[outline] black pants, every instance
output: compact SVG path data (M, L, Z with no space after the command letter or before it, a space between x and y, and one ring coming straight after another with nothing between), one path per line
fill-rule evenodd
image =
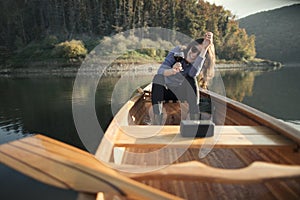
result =
M189 110L190 114L197 114L200 112L199 109L199 98L198 87L196 81L196 79L191 77L185 77L185 79L181 86L175 87L166 87L163 75L158 74L154 76L152 86L152 100L153 110L154 114L162 114L162 105L164 101L173 100L187 101L189 105Z

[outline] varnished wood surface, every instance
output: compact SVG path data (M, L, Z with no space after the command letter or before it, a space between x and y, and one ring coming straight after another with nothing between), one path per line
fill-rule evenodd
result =
M148 170L151 172L145 173L136 173L128 174L126 175L136 180L159 179L184 180L209 182L228 183L235 183L239 184L244 183L262 182L271 180L275 179L294 178L300 178L300 165L282 165L263 162L255 162L244 168L236 169L223 169L210 167L200 162L194 161L169 165L158 170L152 170L148 167L147 172ZM123 166L121 171L126 171L126 166Z
M226 183L201 180L188 181L175 179L172 180L167 178L158 180L156 178L140 179L138 180L146 184L177 195L185 199L191 199L191 200L200 198L211 199L261 199L263 195L263 199L300 199L300 178L294 177L295 178L286 179L270 180L263 182L238 183L233 184L228 182ZM210 166L225 169L238 169L246 167L250 165L254 162L260 161L279 164L290 165L300 165L299 152L295 152L292 150L286 150L263 148L240 148L236 149L232 148L226 148L214 149L204 158L200 159L198 155L200 149L189 149L182 155L179 149L173 148L163 149L161 153L156 156L149 156L146 152L153 152L158 149L127 148L127 153L125 152L122 162L125 165L140 165L146 163L150 165L152 164L161 165L168 164L169 160L174 157L178 157L177 163L184 163L191 160L198 161ZM141 155L130 154L133 152ZM198 173L202 173L200 169Z
M71 189L85 193L93 193L104 192L108 194L125 196L126 197L136 199L180 199L175 196L169 194L152 188L121 175L117 172L104 165L96 159L94 156L76 148L41 135L35 135L37 136L30 137L9 143L0 145L0 160L3 164L7 165L16 170L45 183L58 187L66 189Z
M44 136L38 135L6 144L0 146L0 159L3 163L40 181L59 187L87 193L92 193L103 192L108 196L118 195L138 199L157 199L175 199L176 197L155 190L144 185L141 185L121 175L117 172L105 166L96 159L90 154L86 152ZM296 166L289 166L275 165L263 163L255 163L251 166L244 169L234 169L230 170L214 169L203 164L192 162L171 166L168 168L146 174L122 174L142 182L152 180L147 184L157 187L157 185L149 184L161 177L165 174L167 178L163 182L173 181L181 183L181 188L187 186L196 181L196 185L201 184L207 184L206 181L235 183L248 182L257 182L273 179L293 177L287 180L298 180L294 178L300 175L300 168ZM179 197L190 199L189 195L193 195L190 190L185 189L187 193L187 197L179 193ZM268 181L269 187L275 187ZM256 174L252 172L259 170L261 171ZM274 134L271 132L266 132L266 134ZM249 131L250 136L254 131ZM175 184L170 184L171 189ZM171 192L173 190L166 190L166 192ZM279 172L274 174L274 170ZM282 192L278 194L282 195Z
M136 148L145 146L134 145L120 148L124 150L122 156L118 162L124 165L152 165L162 165L169 164L173 157L178 157L177 163L181 163L195 160L203 163L209 166L225 169L237 169L246 167L257 161L288 165L300 165L300 153L297 151L300 139L300 135L298 131L273 118L261 112L226 98L218 98L218 95L212 94L215 109L213 118L216 125L225 125L224 133L229 135L228 129L234 137L241 133L233 131L230 127L240 126L240 130L244 136L257 135L252 129L256 129L258 134L265 136L278 136L282 139L290 142L292 140L292 145L287 148L276 148L256 145L240 147L231 145L215 148L204 158L199 158L199 148L190 148L183 153L179 148L167 148L161 149L158 146L145 148ZM229 183L225 184L201 181L167 180L148 179L140 181L148 185L173 194L186 199L262 199L300 199L300 179L296 177L290 179L270 180L263 183L231 184ZM123 131L130 135L134 134L139 134L139 130L130 131L126 129L129 124L129 130L136 125L146 125L151 116L147 116L151 112L150 92L145 97L138 100L130 107L128 107L128 118L138 119L135 121L128 121L128 124L112 123L113 131L108 128L107 141L108 146L113 147L118 143L116 131L120 131L121 126ZM165 125L179 125L181 118L187 117L188 107L178 107L179 103L164 103L166 115L164 118ZM114 163L114 155L109 154L106 160ZM148 152L156 152L158 148L162 151L158 154L149 156ZM225 102L226 108L226 112L218 110L218 106L223 107ZM222 117L225 117L225 124L223 124ZM137 137L146 137L142 134ZM177 130L178 134L178 127L172 127ZM273 140L275 147L277 142ZM106 152L110 151L106 147ZM172 110L172 113L166 113ZM211 94L205 93L206 96ZM268 138L272 141L272 137Z
M168 145L168 147L175 147L188 146L191 148L200 148L204 144L208 143L213 144L215 148L233 147L234 148L242 147L255 148L261 147L278 148L296 148L297 144L266 127L258 126L215 126L215 137L199 138L187 138L180 135L180 126L122 126L115 132L116 136L114 142L114 146L119 147L128 147L147 148L162 147Z

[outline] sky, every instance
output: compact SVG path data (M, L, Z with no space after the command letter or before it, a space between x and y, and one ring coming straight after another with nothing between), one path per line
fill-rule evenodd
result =
M239 18L242 18L252 14L264 11L271 10L285 6L291 5L293 4L300 3L300 0L204 0L207 2L214 3L217 5L222 5L226 10L230 10L232 14L236 15L238 19Z

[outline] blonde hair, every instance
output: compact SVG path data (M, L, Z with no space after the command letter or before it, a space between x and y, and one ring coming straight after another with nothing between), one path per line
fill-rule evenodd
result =
M215 59L216 61L215 50L213 43L208 49L208 51L206 55L206 59L201 70L199 75L197 78L198 82L200 87L204 89L208 89L208 84L209 86L210 80L214 77L215 71Z
M198 83L200 87L204 89L208 89L208 85L209 85L211 79L214 77L215 73L215 64L216 58L214 45L212 44L211 44L208 49L207 53L206 54L206 59L200 72L197 78ZM186 46L181 46L181 50L184 50L186 56L187 53L192 47L193 46L200 44L202 44L204 40L204 38L200 38L193 41Z

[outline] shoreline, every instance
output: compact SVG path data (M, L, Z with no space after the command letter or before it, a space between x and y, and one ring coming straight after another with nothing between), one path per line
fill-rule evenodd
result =
M55 67L51 67L48 65L44 65L47 67L43 67L39 65L32 65L35 67L20 68L22 67L16 68L11 67L9 68L0 68L0 77L28 77L47 76L70 77L76 77L81 65L77 64L65 66L55 65ZM81 75L93 76L93 75L101 73L103 71L103 76L120 76L126 72L135 73L140 75L152 73L156 72L160 65L160 63L139 64L129 63L117 63L105 69L102 67L93 67L80 70ZM281 63L269 61L264 61L262 62L252 62L244 63L246 62L236 63L216 63L216 69L220 71L245 70L250 71L260 70L258 71L270 71L279 69L283 66Z

